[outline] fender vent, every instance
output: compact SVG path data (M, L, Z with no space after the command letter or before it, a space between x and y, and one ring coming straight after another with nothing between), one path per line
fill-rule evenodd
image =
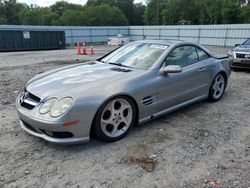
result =
M117 68L113 67L115 68L111 68L111 70L121 72L131 72L133 70L122 68Z
M153 103L153 98L150 96L143 98L142 103L145 105L149 105Z

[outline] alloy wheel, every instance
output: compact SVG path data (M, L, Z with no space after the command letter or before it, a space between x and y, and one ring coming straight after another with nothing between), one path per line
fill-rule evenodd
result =
M218 74L214 80L213 84L212 85L212 95L215 100L219 99L223 94L224 93L225 85L225 79L223 75L222 74Z
M101 128L105 135L113 138L118 137L122 135L127 131L130 126L133 119L133 112L132 107L128 101L124 99L114 99L107 104L102 113L100 122L101 124Z

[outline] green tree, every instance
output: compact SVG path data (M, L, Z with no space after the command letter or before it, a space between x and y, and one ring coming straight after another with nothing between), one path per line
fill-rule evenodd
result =
M224 2L223 1L225 0L206 0L204 4L204 6L205 10L204 11L208 14L203 17L203 18L207 19L203 21L200 20L200 23L209 24L221 24L222 22L222 11L221 13L223 6ZM199 13L202 15L202 12Z
M83 6L75 4L69 3L65 1L59 1L54 4L50 6L51 11L54 13L60 15L58 16L62 16L67 10L82 10L83 8Z
M246 5L248 6L244 6L241 8L241 12L240 19L242 23L250 23L250 5Z
M6 15L5 17L6 12L5 14L5 9L4 4L0 2L0 24L7 24L8 23L7 20Z
M10 0L8 1L4 1L5 17L7 21L8 24L20 24L19 15L20 12L26 9L27 9L27 5L25 4L17 3L16 0Z
M58 25L59 23L59 15L56 14L51 12L49 8L42 8L38 7L40 8L30 8L25 10L21 12L19 16L20 16L20 20L22 24L29 25L51 25L53 24Z
M131 25L134 25L134 8L133 10L134 6L134 0L116 0L117 6L123 13L127 18L128 19L128 23Z
M102 26L107 25L141 25L145 24L150 25L156 25L169 24L167 25L179 24L180 20L190 21L194 24L221 24L250 23L250 5L245 5L244 0L147 0L147 6L140 4L134 4L134 0L88 0L85 6L69 3L63 0L61 0L49 7L45 8L40 7L36 8L30 7L25 4L19 3L15 0L0 0L0 24L15 24L38 25L77 25L75 26L88 25Z
M74 11L76 10L66 10L63 14L60 19L60 23L61 25L70 26L77 26L86 25L86 17L84 12L78 10Z
M130 25L133 25L134 19L134 0L88 0L87 2L87 6L95 6L103 4L109 4L107 5L118 7L123 13L127 18L129 22Z
M86 4L88 6L96 6L102 4L108 4L112 6L118 6L116 4L116 0L88 0Z
M170 0L150 0L147 5L147 7L145 13L145 23L148 25L161 25L162 23L162 17L161 13L169 2Z
M124 25L128 25L128 21L126 17L121 11L120 9L116 7L112 7L106 4L100 4L102 5L94 6L88 6L85 11L85 18L87 18L86 23L86 25L93 26L111 26Z
M146 6L141 3L136 3L138 4L134 4L133 9L133 25L144 25L144 15L146 8Z
M187 21L191 21L192 24L198 24L199 20L199 7L196 0L178 0L179 4L179 12L180 16L179 19L182 20Z
M177 1L169 0L168 0L165 5L165 7L161 12L162 20L162 24L169 25L177 24L180 20L180 9L179 11L180 6L178 6L178 2Z
M238 23L239 21L240 13L239 15L240 11L240 7L236 0L224 0L224 5L222 9L222 19L223 23L227 24Z

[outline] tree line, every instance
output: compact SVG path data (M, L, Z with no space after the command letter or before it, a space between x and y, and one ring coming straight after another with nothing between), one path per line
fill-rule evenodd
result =
M145 23L148 25L172 25L181 23L189 22L193 24L229 24L246 23L250 23L250 5L246 4L246 0L151 0L148 4L145 13Z
M0 0L0 24L33 25L51 25L74 26L101 26L134 25L174 25L182 23L197 24L225 24L246 23L250 23L250 5L246 5L244 0L147 0L147 4L146 6L140 3L134 3L134 0L88 0L85 5L72 4L62 0L48 7L39 7L35 5L28 5L23 3L19 3L15 0Z
M61 0L52 5L48 7L39 7L35 5L28 5L23 3L19 3L15 0L0 0L0 24L6 24L29 25L51 25L74 26L101 26L134 25L144 25L144 13L146 8L142 3L134 4L134 0L88 0L85 5L74 4Z

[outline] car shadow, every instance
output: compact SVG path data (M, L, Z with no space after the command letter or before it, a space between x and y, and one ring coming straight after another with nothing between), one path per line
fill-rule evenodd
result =
M130 139L137 135L142 134L142 132L143 132L149 128L153 128L156 126L160 127L159 126L160 123L168 121L175 117L180 116L179 117L188 112L196 110L197 111L201 108L207 105L209 102L206 101L202 101L197 103L178 110L154 119L148 122L138 126L133 127L130 132L126 137L119 141L113 143L122 142L126 142L126 139ZM48 147L52 149L65 151L66 150L74 153L75 152L82 152L83 150L87 150L91 149L91 150L95 149L99 149L108 145L112 143L100 141L95 138L91 138L90 142L86 143L70 145L59 145L51 143L44 141L45 147ZM169 126L171 127L173 125L164 124L164 126Z

